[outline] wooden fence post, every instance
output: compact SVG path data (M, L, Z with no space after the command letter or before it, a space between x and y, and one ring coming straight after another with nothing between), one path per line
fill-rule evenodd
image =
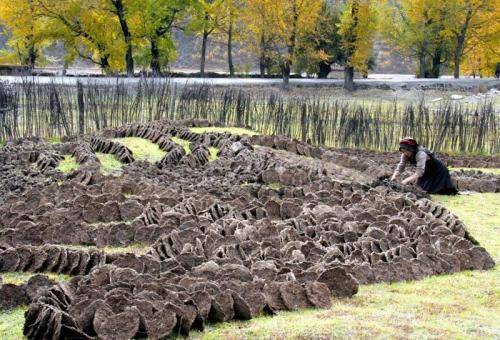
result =
M79 131L78 131L80 135L84 134L85 126L85 117L84 100L84 96L82 83L79 81L77 81L77 92L78 110L79 114L78 119L78 123Z

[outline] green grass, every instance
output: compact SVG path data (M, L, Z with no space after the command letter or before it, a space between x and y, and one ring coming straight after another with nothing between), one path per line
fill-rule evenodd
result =
M205 331L190 334L195 338L213 339L228 338L232 339L251 338L413 338L496 338L500 332L500 270L498 266L489 271L468 271L451 275L430 277L420 281L361 286L358 294L351 299L334 300L332 308L328 310L306 310L294 312L282 312L272 317L264 316L248 321L231 322L212 326ZM473 194L453 197L434 196L434 199L442 203L455 213L465 222L473 236L490 252L496 262L500 261L500 198L498 194Z
M137 255L142 255L146 253L150 249L150 245L144 244L139 242L135 242L129 245L121 247L119 246L108 246L101 248L94 246L72 245L62 245L65 247L70 249L87 250L99 250L109 254L114 254L133 253Z
M11 310L0 310L0 339L5 340L15 340L24 338L23 334L24 316L25 311L28 309L28 306L20 306ZM27 282L29 278L35 275L35 273L17 272L1 273L3 283L7 284L7 283L19 285ZM61 282L69 280L71 276L60 274L42 273L57 282Z
M135 160L146 161L153 163L161 160L165 154L157 145L146 139L135 137L127 137L123 138L117 138L112 140L117 141L128 147L132 152Z
M52 144L57 144L61 143L61 137L46 137L48 138L44 138L47 143Z
M498 168L448 168L452 171L467 170L474 170L481 171L485 173L490 174L500 175L500 169Z
M24 312L29 308L26 306L21 306L9 311L0 311L0 339L9 340L23 339Z
M251 136L260 134L257 132L249 129L234 127L196 127L194 128L190 128L191 131L195 133L216 132L222 132L220 133L228 132L232 134L239 135L247 135Z
M123 164L115 158L115 156L111 154L95 153L100 162L100 170L102 174L107 175L111 175L117 173L121 168ZM76 161L74 156L69 155L65 155L65 158L58 165L57 169L64 173L68 173L77 169L78 169L79 165Z
M121 168L123 164L119 161L118 161L114 155L96 152L96 157L99 159L100 163L100 172L105 175L110 175L117 174Z
M38 273L26 272L7 272L5 273L1 273L0 275L2 278L4 284L14 284L19 285L25 283L33 276ZM61 282L69 280L70 276L69 275L49 273L41 273L44 275L57 282Z
M271 188L275 190L278 190L282 188L283 186L283 184L279 182L272 182L274 183L270 183L267 185Z
M77 169L78 169L79 166L74 156L69 155L65 155L63 160L59 162L59 164L56 169L64 173L68 173Z
M217 154L218 156L219 149L214 147L209 147L209 153L210 153L209 157L209 161L212 161L217 159L218 158Z

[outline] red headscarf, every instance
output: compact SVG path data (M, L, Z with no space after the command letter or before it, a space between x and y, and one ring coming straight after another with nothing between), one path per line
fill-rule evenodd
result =
M414 152L416 152L418 148L418 143L413 139L409 137L406 137L401 140L399 144L400 145L399 149L400 151L404 149L404 150L408 150Z

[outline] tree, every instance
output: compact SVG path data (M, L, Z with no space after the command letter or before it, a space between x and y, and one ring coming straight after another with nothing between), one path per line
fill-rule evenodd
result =
M479 23L486 23L473 30L468 36L464 53L464 57L461 61L461 66L465 72L474 76L494 76L498 77L500 66L500 22L498 19L500 16L500 8L497 6L489 11L481 11L475 19Z
M208 40L211 35L219 30L220 30L227 15L225 4L225 0L200 0L200 6L194 7L194 14L190 24L190 29L194 31L202 37L202 42L200 64L200 73L203 78L205 74L205 69L206 59Z
M313 30L324 1L312 0L280 0L276 1L277 7L276 13L277 17L275 18L279 39L276 49L283 76L283 84L286 89L288 87L291 68L297 56L296 53L297 42L304 36Z
M136 57L141 65L147 65L151 68L153 75L160 75L163 67L167 66L170 61L174 58L176 49L172 34L172 30L176 25L180 25L182 21L186 16L191 7L196 6L196 0L134 0L130 6L134 15L131 20L132 31L138 40L138 56Z
M495 13L495 8L498 12L498 6L495 6L492 0L450 0L445 2L447 16L446 14L445 26L446 34L451 38L451 42L453 46L453 55L454 77L459 79L460 73L460 66L463 56L466 51L467 44L473 41L480 44L481 36L480 30L483 30L483 26L495 25L495 20L491 21L487 21L483 14ZM497 22L500 17L497 16Z
M354 71L356 69L362 72L367 72L369 61L372 54L374 37L377 27L377 9L373 0L348 0L346 4L341 16L340 31L342 45L345 58L344 73L344 88L349 91L355 90L353 81Z
M233 60L233 53L232 55L233 44L235 40L238 36L241 30L240 17L243 5L243 1L239 0L225 0L224 3L225 4L226 14L221 24L220 31L225 35L226 39L227 53L228 67L230 76L234 76L235 70Z
M125 60L126 66L127 76L133 76L134 72L134 63L132 47L132 35L129 28L128 19L128 15L130 14L125 7L125 3L124 0L102 0L104 1L103 5L104 9L115 15L119 22L121 30L126 46Z
M66 61L71 62L78 56L99 65L105 73L122 70L124 66L124 52L126 48L120 36L120 31L116 17L107 11L103 11L98 0L61 0L57 1L43 0L34 0L42 16L47 18L54 38L63 41L66 48Z
M482 14L498 12L497 6L494 5L494 0L450 0L444 1L422 0L400 0L396 1L388 1L386 9L391 23L385 30L385 34L389 41L397 47L401 53L410 57L418 58L419 62L418 77L439 77L442 64L453 65L455 78L460 77L460 65L465 55L472 49L467 47L472 41L476 44L480 43L481 38L477 36L484 26L494 25L495 21L498 21L498 15L489 22L485 21Z
M317 74L319 78L326 78L331 71L331 64L343 64L344 58L339 31L340 17L342 6L336 2L324 2L314 30L304 36L299 42L298 60L296 69L300 72L305 71L309 74Z
M42 55L42 49L51 41L48 39L47 22L40 15L36 6L32 0L0 0L0 23L6 27L4 33L8 35L8 39L7 44L11 50L4 52L2 58L8 62L20 63L22 65L33 69Z
M78 51L78 55L99 65L106 72L113 70L121 70L123 63L126 67L127 75L131 76L134 72L134 65L132 39L132 34L130 30L128 21L131 14L128 7L130 0L61 0L57 1L43 0L32 0L37 2L41 14L52 21L54 32L59 34L64 41L66 46L70 46ZM121 55L124 62L117 62L113 59Z
M274 10L274 0L247 0L242 9L242 19L245 30L246 40L249 51L257 56L259 60L260 76L270 75L273 64L273 56L272 49L278 39L278 35L275 29Z
M283 84L285 88L289 86L289 79L292 67L299 57L299 53L298 43L307 35L314 30L320 12L324 1L310 0L257 0L255 1L248 1L245 12L247 27L251 37L256 42L254 51L259 52L260 67L262 76L264 70L270 68L270 64L274 62L279 66L283 79Z

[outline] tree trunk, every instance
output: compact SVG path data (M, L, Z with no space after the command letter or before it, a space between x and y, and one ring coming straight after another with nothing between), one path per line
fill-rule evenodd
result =
M440 74L441 61L441 57L442 51L441 53L441 48L438 48L435 52L433 56L432 63L431 78L439 78Z
M454 53L454 77L455 79L459 79L460 75L460 65L464 48L466 29L465 24L463 28L462 26L461 34L457 37L456 45Z
M425 54L423 53L422 52L419 56L419 63L418 78L425 78L426 76L426 65Z
M290 88L289 87L290 74L291 68L289 63L287 62L286 61L282 67L283 84L283 88L286 89Z
M331 65L324 62L320 62L319 65L318 79L326 79L331 71Z
M265 39L263 34L261 35L260 44L260 55L259 60L260 74L261 78L265 78L266 66L265 47Z
M36 64L37 54L34 44L31 44L29 48L28 55L28 66L30 70L34 70Z
M466 19L461 28L460 33L457 37L457 41L454 56L454 78L457 79L460 77L460 64L464 48L468 27L473 14L470 8L466 15Z
M126 64L127 76L134 76L134 63L132 51L132 38L127 22L125 18L125 12L122 0L111 0L116 10L116 14L117 14L126 45L127 47L125 59Z
M103 56L101 56L100 59L99 63L103 72L106 74L108 74L110 73L110 69L109 56L107 55Z
M267 76L271 76L272 74L272 60L270 58L266 57L265 60L265 72Z
M454 60L454 77L455 79L459 79L460 75L460 69L461 53L457 52L458 46L455 51Z
M67 70L69 66L68 62L65 61L63 65L62 74L64 77L67 73Z
M126 56L126 60L127 76L133 76L134 74L134 64L132 52L132 47L130 44L127 48Z
M78 119L79 134L82 135L84 134L85 119L84 98L83 88L82 84L79 80L77 83L77 94L78 110L79 114Z
M234 65L233 66L232 47L232 42L233 28L233 24L234 23L230 22L228 32L227 48L228 58L228 64L230 76L233 77L235 72Z
M354 91L354 84L353 80L354 76L354 68L350 66L345 66L344 71L344 89L346 89L348 91Z
M259 65L260 73L260 77L263 78L265 77L266 67L265 61L265 57L264 57L261 55L259 59Z
M297 32L298 26L298 10L294 0L293 2L292 9L293 13L292 30L288 46L287 47L287 54L286 59L282 68L283 74L283 87L288 90L289 86L289 81L292 63L293 61L296 43Z
M206 31L203 33L202 42L201 59L200 64L200 73L201 77L205 77L205 69L206 55L206 51L208 38L208 34Z
M359 21L358 13L359 9L359 4L357 1L353 1L351 9L351 14L352 22L351 26L348 31L346 39L350 44L351 47L348 48L346 52L346 59L344 69L344 88L348 91L354 91L354 84L353 80L354 76L354 67L349 65L351 59L355 52L354 46L357 40L356 28L357 28Z
M468 21L467 21L462 28L461 33L457 38L456 46L454 54L454 77L455 79L459 79L460 75L460 65L464 48L465 41L466 37L466 33L468 25Z
M161 74L160 55L157 39L156 37L152 37L151 40L150 51L151 49L151 60L150 65L152 72L154 76L157 76Z

